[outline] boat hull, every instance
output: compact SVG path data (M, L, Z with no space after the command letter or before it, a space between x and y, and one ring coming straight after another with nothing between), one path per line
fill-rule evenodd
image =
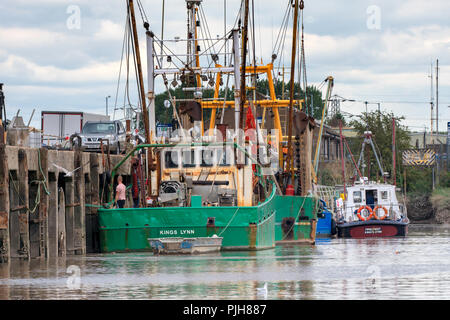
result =
M257 206L247 207L166 207L144 208L102 209L98 211L99 217L100 247L102 252L152 251L148 238L185 237L211 237L215 235L223 237L222 250L256 250L273 248L275 244L274 230L275 226L275 209L274 205L275 195L274 191L267 201Z
M345 238L363 238L386 237L403 237L407 235L408 227L408 223L403 221L383 220L369 220L367 221L356 221L354 222L337 224L338 233L338 237Z
M223 238L217 237L209 237L205 238L158 238L154 239L150 238L148 239L151 246L153 250L154 254L199 254L212 253L219 252L221 247Z
M331 212L327 210L323 210L323 217L319 217L317 221L316 237L331 237L336 235L336 225L335 221Z
M276 245L297 243L302 244L314 244L316 238L317 216L317 198L310 196L303 197L301 196L296 196L276 195L275 199L276 214L275 231Z

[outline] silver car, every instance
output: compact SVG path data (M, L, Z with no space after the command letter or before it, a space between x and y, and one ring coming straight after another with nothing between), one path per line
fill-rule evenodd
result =
M111 153L120 154L122 150L125 150L126 144L126 132L123 125L120 121L116 120L114 121L89 121L84 124L82 131L78 136L81 138L81 149L88 151L100 151L102 140L104 147L109 143ZM104 148L105 152L106 148Z

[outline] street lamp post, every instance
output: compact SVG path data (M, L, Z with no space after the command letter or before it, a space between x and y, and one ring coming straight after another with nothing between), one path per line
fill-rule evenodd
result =
M106 116L108 116L108 99L112 97L109 95L107 96L106 97Z

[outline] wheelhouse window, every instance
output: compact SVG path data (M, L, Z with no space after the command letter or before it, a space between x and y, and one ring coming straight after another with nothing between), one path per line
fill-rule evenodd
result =
M183 151L182 152L182 166L185 168L191 168L196 166L195 159L195 154L194 150L185 150Z
M381 191L381 197L383 200L387 200L388 198L388 191Z
M174 168L178 168L179 158L179 152L174 150L169 150L171 151L165 151L164 156L165 169L166 168L170 169Z
M217 155L214 149L205 149L207 150L202 150L201 153L202 157L201 158L201 167L210 167L214 165L217 165L216 155L217 157Z
M361 191L354 191L353 194L353 199L354 203L361 203L362 201Z
M233 163L233 159L232 157L233 153L231 148L220 148L222 149L217 149L217 156L218 162L220 166L229 166Z

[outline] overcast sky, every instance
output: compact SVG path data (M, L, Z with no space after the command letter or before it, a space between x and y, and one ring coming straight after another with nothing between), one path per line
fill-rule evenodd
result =
M439 90L439 130L444 131L450 118L450 24L448 16L450 0L371 1L359 0L305 0L304 18L305 26L305 48L308 83L317 85L331 74L335 79L334 93L346 98L376 103L381 101L381 108L406 117L405 123L413 130L423 131L424 127L430 128L430 64L438 59L440 67ZM79 110L98 113L105 113L105 96L112 95L108 105L114 105L121 54L126 14L126 0L1 0L0 5L0 82L4 82L8 117L12 118L19 107L27 122L33 108L37 109L32 125L40 128L40 110ZM265 63L270 62L273 44L277 36L288 0L255 0L256 41L257 55ZM185 37L186 16L185 0L165 0L166 6L164 38ZM224 0L205 0L203 6L212 35L223 35L223 15ZM159 36L161 32L161 0L142 0L152 30ZM240 4L240 0L226 0L228 29L234 23ZM341 105L342 110L355 115L365 110L364 102L346 102ZM141 52L145 68L145 51L144 32L139 12L136 8L141 44ZM285 56L289 51L291 40L288 33ZM377 104L368 104L369 111L377 108ZM289 58L284 65L289 66ZM163 90L159 84L156 89Z

